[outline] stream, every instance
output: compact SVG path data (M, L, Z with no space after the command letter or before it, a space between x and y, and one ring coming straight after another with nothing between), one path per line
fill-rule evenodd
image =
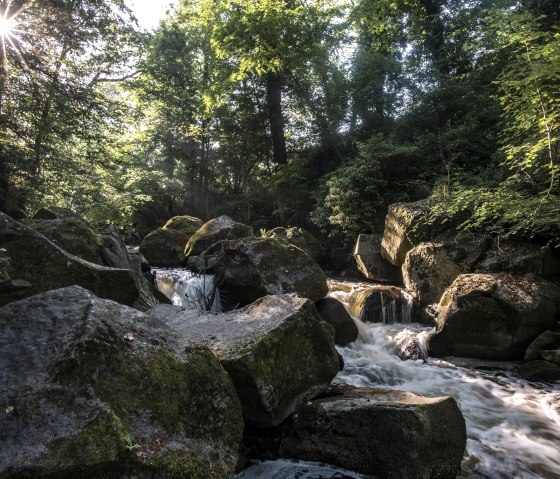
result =
M401 361L396 354L397 346L414 336L422 346L432 329L415 323L403 324L363 323L353 316L361 332L358 340L345 347L337 347L345 362L345 367L334 380L360 387L383 387L413 392L432 397L450 395L456 399L465 418L468 438L466 450L459 479L560 479L560 384L531 383L520 378L517 372L520 364L515 362L496 362L461 358L429 359L427 364L420 361ZM357 479L360 475L323 465L285 461L266 461L252 466L237 475L235 479ZM372 284L329 281L330 296L337 298L351 311L350 299L357 289L372 288ZM403 311L402 316L408 319L407 313Z

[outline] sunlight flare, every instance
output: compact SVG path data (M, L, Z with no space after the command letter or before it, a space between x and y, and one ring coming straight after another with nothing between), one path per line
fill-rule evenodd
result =
M12 19L0 18L0 36L5 37L11 35L13 32L14 27L14 23Z

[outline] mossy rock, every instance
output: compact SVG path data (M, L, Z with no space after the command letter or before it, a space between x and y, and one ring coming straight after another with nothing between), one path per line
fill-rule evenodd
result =
M172 229L180 232L190 237L198 230L202 227L204 223L201 219L191 216L184 215L182 216L177 216L170 219L167 222L163 227L163 229Z
M335 347L333 327L320 318L314 305L310 300L299 298L295 295L267 296L244 308L222 314L204 314L195 310L187 310L174 306L161 305L147 312L164 322L181 336L187 344L205 344L214 351L233 380L241 402L245 420L260 427L276 426L290 415L300 403L307 401L326 389L339 370L339 362Z
M0 416L0 476L8 478L38 477L85 478L112 477L224 479L230 477L237 461L237 451L243 428L240 405L232 382L214 354L202 345L187 348L178 336L161 322L134 309L98 298L86 290L75 286L45 293L2 307L0 313L3 319L0 340L0 366L4 372L0 380L0 390L5 390L8 412ZM30 318L23 325L20 317Z
M556 325L556 316L560 310L559 306L560 288L552 283L532 277L518 277L502 274L463 274L458 277L446 291L440 300L436 332L428 340L428 350L430 355L439 357L448 355L496 360L514 360L523 359L526 350L531 342L540 334Z
M279 427L262 434L259 430L250 428L246 431L245 442L251 458L284 458L329 464L373 477L388 479L414 478L419 479L454 479L459 472L466 445L466 428L464 419L455 400L450 397L429 398L408 392L381 389L359 388L346 385L334 385L328 391L317 398L301 405L293 415Z
M142 242L139 249L151 266L164 267L180 267L183 259L183 251L190 236L174 229L167 229L161 228L152 232L145 237Z
M353 254L357 266L360 272L366 278L377 282L398 284L402 283L402 278L400 269L390 263L381 256L381 247L382 235L369 235L363 234L358 237Z
M300 249L286 242L268 238L249 237L234 241L223 241L205 251L201 258L210 258L219 286L223 308L230 309L238 305L245 306L266 295L275 294L295 293L302 297L317 301L325 296L328 291L325 273L309 256Z
M102 256L103 242L99 235L86 223L80 219L76 218L67 217L63 218L50 220L40 219L26 219L21 221L26 226L42 234L51 240L55 244L71 254L90 262L103 265Z
M321 258L321 245L317 239L310 233L302 228L296 227L291 227L287 228L279 227L271 230L266 233L266 237L284 240L299 248L309 255L314 261L318 262Z
M11 278L12 287L5 290L0 289L0 306L41 292L72 285L79 285L92 291L100 297L113 300L126 305L135 305L141 294L140 280L132 270L110 268L91 263L70 254L36 231L27 227L0 212L0 249L4 250L3 256L9 259L5 271Z
M184 249L184 255L188 257L200 255L206 250L223 240L234 240L242 238L255 236L251 227L235 221L227 216L221 216L207 222L195 233L189 239Z

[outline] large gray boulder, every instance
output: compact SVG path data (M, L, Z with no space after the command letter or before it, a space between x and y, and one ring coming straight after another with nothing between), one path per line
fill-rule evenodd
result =
M127 249L123 239L115 225L109 225L102 229L99 235L102 243L101 258L104 265L111 267L117 268L132 269L129 262Z
M359 332L358 328L354 321L346 310L343 304L335 298L327 297L320 300L316 303L317 310L321 318L334 327L335 333L335 343L342 346L354 341L358 338Z
M0 289L0 306L41 292L72 285L79 285L92 291L100 297L114 300L125 305L136 305L142 291L139 279L132 270L110 268L91 263L70 254L36 231L27 227L0 212L0 249L3 260L0 266L3 275L9 278Z
M438 302L445 291L460 274L473 272L477 263L483 257L489 246L489 241L487 237L479 235L473 235L468 233L451 231L437 236L433 242L422 243L410 250L407 254L402 269L403 278L406 289L418 300L420 306L426 306Z
M357 266L361 273L367 278L378 282L395 283L402 283L402 278L400 269L392 264L382 257L381 252L381 247L382 235L374 235L360 234L356 243L353 255Z
M296 293L300 296L317 301L325 296L328 291L325 273L309 256L300 249L288 243L266 238L247 237L236 241L223 241L205 251L200 258L207 259L215 274L224 308L228 309L249 304L261 297L272 294Z
M179 231L190 237L203 226L204 222L200 219L192 216L182 215L184 216L176 216L169 219L163 227L163 229L171 229Z
M381 244L381 255L392 264L399 267L404 263L407 252L419 243L428 239L438 232L438 228L424 223L423 220L429 211L432 203L428 199L412 203L401 203L390 205L388 209L388 213L385 220L385 225L383 237Z
M243 428L240 406L231 380L213 353L204 346L185 348L180 338L159 320L114 302L100 299L80 287L74 286L41 294L0 308L0 395L4 404L0 420L0 478L38 477L51 478L136 478L143 479L185 477L200 479L225 479L231 477L237 460L237 451Z
M84 221L77 217L67 217L63 218L50 220L44 219L26 219L21 221L26 226L40 233L64 250L87 261L98 264L103 264L101 256L102 256L103 242L97 233Z
M160 267L180 267L184 258L183 251L189 239L189 235L173 229L161 228L150 233L142 240L139 250L149 263L150 265Z
M220 241L225 240L233 240L255 236L251 227L235 221L227 216L221 216L207 222L195 233L191 236L184 248L184 255L188 257L200 255L206 250Z
M321 251L321 245L317 239L312 234L301 228L297 227L291 227L287 228L281 227L277 227L267 232L265 237L286 241L302 250L310 256L314 261L318 262L322 256Z
M428 348L430 355L439 357L448 355L498 360L511 360L522 359L529 344L540 334L556 325L560 296L560 288L552 283L532 277L517 277L495 274L466 274L458 277L445 293L440 301L436 332L428 341Z
M268 458L275 457L326 463L374 477L386 479L454 479L459 472L466 444L466 429L463 417L454 399L450 397L428 398L411 393L391 390L360 388L336 384L324 395L299 407L296 412L280 428L259 437L259 431L246 431L246 439L253 455Z
M325 390L339 370L339 364L334 342L334 329L320 318L313 303L306 299L299 298L295 295L266 296L242 309L220 314L205 314L196 310L160 305L148 313L159 318L182 337L186 344L204 344L212 349L232 378L241 402L245 420L259 427L276 426L289 416L299 404L312 398Z

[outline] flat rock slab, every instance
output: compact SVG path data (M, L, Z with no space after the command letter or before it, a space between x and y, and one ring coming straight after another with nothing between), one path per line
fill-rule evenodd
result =
M291 294L265 297L242 309L220 314L204 314L194 310L185 310L171 305L159 305L147 313L162 320L182 337L186 345L204 344L214 351L233 380L241 402L245 419L260 427L276 426L292 413L299 404L312 398L326 389L339 370L339 362L334 343L334 329L319 317L313 302Z
M4 408L0 416L0 478L42 477L49 478L172 478L181 470L182 477L224 479L231 476L237 460L237 450L243 427L240 405L231 380L209 348L201 346L185 349L179 336L161 322L138 311L111 301L99 299L87 290L74 286L37 295L0 308L0 394Z
M466 444L466 429L463 417L454 399L449 397L429 398L406 392L335 385L322 396L299 407L294 415L277 428L261 436L258 430L249 429L246 433L246 446L253 451L253 455L269 458L274 457L320 462L384 479L454 479L459 471Z
M402 277L400 269L387 261L381 254L381 247L382 235L374 235L362 234L358 236L353 255L357 266L361 273L367 278L376 281L388 283L394 283L398 284L402 283Z

